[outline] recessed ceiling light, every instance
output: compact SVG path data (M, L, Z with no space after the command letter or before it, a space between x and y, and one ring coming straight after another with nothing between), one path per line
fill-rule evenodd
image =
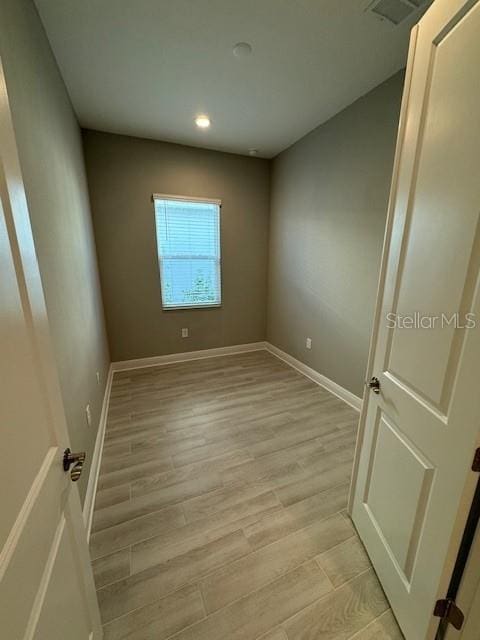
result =
M254 148L250 148L248 151L248 152L250 156L254 156L258 155L258 149Z
M234 55L238 58L244 58L249 56L252 52L252 47L249 43L245 42L239 42L233 47L233 51Z
M195 119L195 121L196 125L200 128L208 128L210 125L210 121L209 116L201 114L203 115L198 115Z

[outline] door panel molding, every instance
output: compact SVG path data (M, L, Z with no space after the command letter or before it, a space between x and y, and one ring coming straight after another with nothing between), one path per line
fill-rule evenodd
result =
M32 606L25 633L24 640L31 640L35 634L47 591L49 586L54 565L65 528L65 517L62 515L55 532L48 557L34 602Z
M378 412L372 446L373 453L370 458L363 500L365 507L377 530L381 535L400 576L409 591L421 534L427 511L428 504L435 476L435 467L431 462L387 416L379 410ZM412 522L410 526L411 534L405 545L403 562L393 548L389 537L380 523L377 510L372 504L376 498L370 500L373 484L373 492L377 487L381 492L383 485L381 477L375 483L375 463L379 458L377 452L383 433L390 433L404 452L403 458L392 451L391 460L399 461L403 465L399 472L405 472L410 460L417 464L418 470L411 463L407 475L409 496L413 497L410 512ZM401 496L390 495L383 496L383 500L397 500ZM403 481L398 483L397 494L403 490ZM393 528L402 527L402 523L393 522ZM412 483L412 475L417 474L416 483Z
M55 455L57 451L57 447L51 447L48 451L23 504L3 548L0 553L0 581L2 580L6 572L13 553L18 542L27 525L31 513L46 481L52 465Z

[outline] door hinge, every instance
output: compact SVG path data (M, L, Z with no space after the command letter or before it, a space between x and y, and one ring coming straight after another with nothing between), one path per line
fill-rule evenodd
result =
M478 448L477 448L475 452L474 457L472 464L472 470L475 472L480 472L480 447Z
M453 599L443 599L437 600L434 610L434 616L444 619L448 623L452 625L455 629L460 630L462 627L464 620L464 615L460 608L456 604Z

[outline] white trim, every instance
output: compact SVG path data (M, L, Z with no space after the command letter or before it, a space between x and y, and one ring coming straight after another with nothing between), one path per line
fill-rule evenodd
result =
M318 372L272 344L267 342L265 344L268 351L291 366L298 371L342 400L354 409L360 412L362 404L362 399L338 384Z
M222 262L221 239L221 200L217 199L195 198L195 197L152 194L152 201L154 205L155 235L157 251L157 257L160 283L162 311L193 309L206 308L217 308L222 306ZM215 291L217 299L211 303L200 302L188 304L176 303L169 304L165 301L164 292L164 281L163 264L165 259L170 259L173 257L164 254L159 237L159 213L156 206L157 201L168 201L193 202L201 202L210 204L216 206L216 253L215 257L208 256L174 256L178 260L207 259L214 263L216 278L216 283Z
M89 541L92 523L96 493L101 462L107 421L108 410L114 369L110 363L105 389L97 434L92 459L83 509L83 516L87 537L87 541Z
M221 199L189 196L166 194L152 193L152 200L169 200L180 201L197 202L201 202L215 204L221 207L222 202Z
M180 306L162 306L162 310L166 312L173 311L197 309L209 309L222 308L222 303L207 304L205 303Z
M158 366L206 358L229 355L261 350L265 350L267 347L265 342L250 343L209 349L149 357L145 358L113 362L111 366L113 372L134 369Z

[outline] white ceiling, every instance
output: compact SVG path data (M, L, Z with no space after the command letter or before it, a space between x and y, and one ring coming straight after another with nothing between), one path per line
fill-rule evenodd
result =
M35 0L81 125L93 129L151 138L240 153L248 153L248 148L257 148L261 157L272 157L396 72L405 65L409 31L415 18L395 27L364 11L370 0ZM248 41L254 49L251 57L238 59L232 54L232 46L241 41ZM213 122L209 130L199 130L192 121L199 112L206 112Z

